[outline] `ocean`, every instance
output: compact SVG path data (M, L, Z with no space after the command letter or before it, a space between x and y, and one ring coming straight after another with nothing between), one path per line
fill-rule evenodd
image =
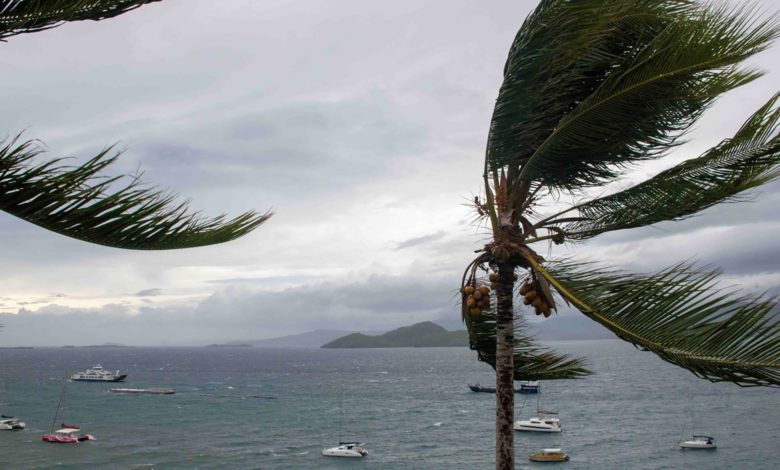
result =
M3 412L25 419L28 429L18 432L0 431L0 468L8 469L488 469L494 466L494 395L470 392L467 382L494 383L492 370L466 348L386 349L344 350L338 349L205 348L48 348L0 350L0 380L6 385ZM517 469L537 469L547 465L529 462L526 455L545 447L561 447L572 457L561 469L727 469L780 468L776 447L780 444L780 390L709 383L623 342L610 340L548 343L558 350L586 357L594 375L579 380L542 382L542 407L558 411L564 431L558 434L516 433ZM76 382L67 384L67 410L59 420L79 425L97 440L70 446L43 443L39 436L49 431L65 375L97 364L129 374L125 387L175 387L177 394L159 397L108 394L109 384ZM321 457L321 448L335 446L339 439L363 441L370 454L362 460ZM692 424L697 432L716 436L719 449L712 451L681 451L676 445L681 438L692 435ZM516 417L528 418L536 411L536 396L516 395Z

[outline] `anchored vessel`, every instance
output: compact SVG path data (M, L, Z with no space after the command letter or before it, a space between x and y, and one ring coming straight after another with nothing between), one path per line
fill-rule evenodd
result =
M66 408L67 388L67 380L64 380L57 408L52 423L50 433L42 435L42 441L53 443L76 443L95 439L92 435L82 433L80 426L69 424L62 422L59 429L55 430L55 425L60 414Z
M534 453L529 455L529 460L537 462L563 462L569 460L569 456L564 453L560 448L552 448L548 449L544 449L539 453Z
M714 437L701 435L693 435L692 439L680 442L680 447L683 449L716 449L717 447Z
M98 364L82 372L77 372L70 377L72 381L106 382L120 382L124 381L128 374L120 374L118 369L113 373L104 369L100 364Z
M515 388L515 393L520 393L524 394L533 393L537 393L539 390L539 381L521 381L517 383L521 386ZM470 389L475 392L492 393L496 393L496 389L492 387L481 386L478 382L474 384L467 384Z
M369 453L361 446L365 444L355 442L340 442L339 446L322 450L322 456L343 457L351 457L360 458L365 456Z
M11 416L2 415L0 418L0 430L19 430L24 429L26 425L25 422Z

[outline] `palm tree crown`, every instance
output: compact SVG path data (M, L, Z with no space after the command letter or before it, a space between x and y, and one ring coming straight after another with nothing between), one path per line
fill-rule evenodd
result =
M728 381L743 385L780 385L780 322L775 317L772 299L717 288L717 270L685 262L651 274L635 274L572 259L546 260L533 249L534 242L581 242L604 233L685 218L720 202L739 199L742 192L772 180L780 174L779 94L772 97L731 137L703 153L626 190L582 202L552 214L539 214L539 206L564 194L584 198L587 189L614 181L634 163L666 156L719 95L759 78L762 72L738 64L768 47L780 32L776 19L759 20L750 9L735 9L689 0L543 0L524 22L511 46L489 130L484 171L485 197L474 202L478 216L487 220L493 237L467 269L462 282L462 314L479 357L497 368L497 468L512 468L511 431L512 379L569 378L585 375L580 361L546 352L547 360L529 352L529 339L521 320L513 316L515 294L538 315L549 316L563 301L635 345L711 381ZM513 290L516 278L522 284L517 294Z

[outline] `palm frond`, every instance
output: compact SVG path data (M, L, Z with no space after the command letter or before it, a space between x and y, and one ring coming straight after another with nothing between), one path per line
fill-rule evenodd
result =
M680 264L654 274L641 275L600 268L592 264L560 261L548 264L546 269L534 262L537 273L547 278L562 296L587 316L606 327L618 336L643 350L651 351L664 360L688 370L700 377L714 382L725 381L744 386L780 386L780 317L775 315L773 300L753 295L741 295L717 287L717 271L695 267L689 263Z
M91 20L97 21L117 16L149 3L156 2L161 0L0 0L0 41L14 35L39 31L53 28L70 21Z
M526 333L522 317L518 315L515 319L514 328L514 380L548 380L580 378L590 374L581 359L565 355L560 355L545 349L535 344L534 338ZM464 318L469 336L470 349L477 351L479 360L488 363L495 369L496 361L496 316L495 311L485 311L478 317L468 316Z
M718 95L759 77L759 72L737 68L736 64L767 47L779 32L775 21L758 21L748 11L731 12L724 8L706 7L687 1L583 0L577 2L549 0L545 2L526 20L511 48L490 128L487 157L491 170L506 166L520 169L517 179L543 184L550 188L569 190L600 183L618 175L622 166L641 160L660 156L672 146Z
M197 213L190 213L186 202L176 203L174 195L146 187L138 177L101 177L101 172L118 158L119 154L108 148L79 167L64 166L62 158L38 164L32 162L44 151L35 141L20 142L15 138L0 143L0 209L31 223L60 234L96 244L120 248L144 250L159 250L185 248L222 243L242 236L250 232L270 217L270 213L261 214L247 212L229 220L223 215L212 218L203 218Z
M561 228L568 239L586 239L605 232L649 225L664 221L682 219L721 202L740 200L739 194L776 178L780 175L780 136L778 132L780 121L780 108L775 106L780 98L780 92L749 118L732 138L726 139L699 157L684 162L626 190L578 205L545 220L544 225L555 225L561 219L564 223ZM574 217L557 218L573 209L579 213ZM574 219L567 224L565 219Z

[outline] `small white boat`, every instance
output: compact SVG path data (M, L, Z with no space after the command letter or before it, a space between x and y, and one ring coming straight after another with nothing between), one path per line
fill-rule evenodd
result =
M323 449L322 456L341 457L361 458L369 454L362 446L365 444L354 442L340 442L338 447Z
M548 449L544 449L539 453L529 454L529 460L536 462L563 462L569 460L569 456L564 453L560 448L552 448Z
M518 431L535 432L560 432L562 431L559 418L543 417L534 417L527 420L520 420L515 422L513 426L514 430Z
M26 428L26 423L16 418L9 416L2 415L0 418L0 430L20 430Z
M683 441L679 444L682 449L716 449L717 447L716 443L714 438L710 436L698 435L693 435L692 439Z
M0 430L20 430L26 428L26 423L12 416L0 414ZM3 408L5 395L4 384L0 384L0 411Z

